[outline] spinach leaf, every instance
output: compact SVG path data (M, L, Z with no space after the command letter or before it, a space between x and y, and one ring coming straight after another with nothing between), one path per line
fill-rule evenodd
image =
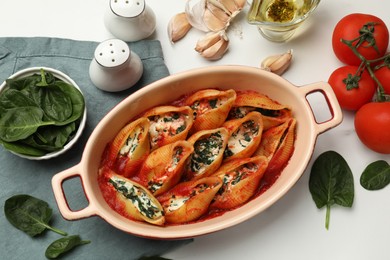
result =
M32 106L34 107L21 107L4 110L6 112L2 114L0 120L0 139L7 142L11 142L20 140L26 138L32 134L37 131L38 127L45 125L53 124L53 122L46 122L42 121L43 116L43 112L40 108Z
M15 142L8 142L2 141L0 138L0 145L1 143L4 147L6 149L13 152L24 155L35 156L42 156L48 153L46 151L29 146L31 145L23 144L23 143L19 141Z
M329 229L330 211L331 206L335 204L346 207L352 207L354 196L354 182L352 172L344 158L341 155L334 151L327 151L320 155L315 161L312 167L309 180L309 189L316 205L319 209L326 206L326 216L325 225L326 229Z
M71 100L66 94L65 96L61 89L54 85L52 85L45 87L41 87L31 88L30 92L35 102L41 107L48 119L46 120L51 120L56 122L56 124L60 124L69 118L72 114L72 105Z
M57 78L52 73L41 70L40 74L35 74L17 79L10 79L6 80L7 84L0 95L0 142L6 149L16 153L35 156L41 156L47 153L61 149L74 137L85 109L85 101L83 96L77 88Z
M58 81L58 79L55 83L57 87L58 87L62 90L64 94L68 95L71 100L72 104L72 114L67 120L62 123L62 125L67 124L71 122L73 122L79 119L83 116L85 105L85 101L83 96L80 91L73 86L63 81Z
M23 140L21 142L29 146L50 152L59 150L63 148L73 136L72 134L76 131L76 124L77 123L73 122L64 126L56 126L42 127L37 130L34 134Z
M27 96L22 93L21 91L14 89L9 89L5 91L4 91L0 97L0 106L5 109L9 109L21 107L28 107L33 106L38 107L36 103Z
M390 166L387 162L383 160L379 160L372 163L367 166L363 172L360 179L360 183L362 187L368 190L378 190L383 188L389 184L390 182Z
M80 236L76 235L72 236L64 237L57 240L50 244L46 250L45 255L46 257L50 259L54 259L63 254L71 250L77 246L87 244L91 242L88 240L81 240Z
M7 79L6 82L7 87L5 88L10 88L18 90L23 90L31 86L33 86L37 84L37 83L41 81L41 76L38 74L33 74L33 75L26 77L19 78L15 79Z
M4 210L5 215L7 219L12 225L26 233L32 237L42 233L44 230L48 229L62 235L67 235L67 233L56 228L52 227L48 224L51 219L52 215L52 210L46 202L31 196L22 194L23 195L16 195L10 198L5 201Z

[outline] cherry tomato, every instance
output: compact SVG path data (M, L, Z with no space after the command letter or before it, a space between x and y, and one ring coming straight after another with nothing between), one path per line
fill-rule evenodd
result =
M362 62L345 43L341 42L342 39L351 41L359 37L361 29L368 23L374 23L374 28L372 34L377 50L373 47L372 47L368 41L363 41L357 49L359 53L363 55L366 59L371 60L381 57L385 54L389 43L389 32L384 22L379 18L375 16L367 14L356 13L345 16L337 23L334 29L332 39L332 46L335 54L340 61L348 65L358 65ZM373 27L368 26L368 30Z
M355 129L358 136L362 143L374 151L385 154L390 154L390 102L371 102L361 107L356 113L354 121Z
M365 104L371 101L374 95L376 90L376 86L375 82L371 77L367 71L363 71L363 72L360 76L357 87L351 89L347 89L347 84L343 81L348 77L349 73L352 77L358 70L358 66L344 66L335 70L330 76L328 82L331 86L336 96L341 107L346 110L350 110L355 111Z
M383 87L386 94L390 95L390 68L385 66L375 71L375 75Z

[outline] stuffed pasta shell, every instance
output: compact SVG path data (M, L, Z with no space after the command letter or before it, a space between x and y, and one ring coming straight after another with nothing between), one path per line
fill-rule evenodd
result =
M227 143L229 137L228 130L222 127L216 129L200 131L189 137L188 141L193 144L194 150L189 160L184 177L185 180L193 180L202 178L210 175L219 168L222 162L224 153Z
M296 124L296 120L292 118L281 125L269 129L263 133L262 140L258 149L255 153L255 155L262 155L266 157L269 162L269 166L267 171L272 171L276 172L283 168L288 161L292 154L294 149L295 135Z
M108 159L113 169L123 176L128 177L135 175L150 152L149 129L150 124L148 118L140 118L123 127L109 146L108 153Z
M223 126L229 131L229 137L228 141L227 146L224 152L224 160L227 161L238 158L250 157L257 149L260 143L263 129L263 122L261 114L257 112L251 112L242 118L230 120L225 122Z
M164 210L167 223L179 224L196 220L206 213L215 195L221 187L222 183L221 179L218 177L206 177L202 179L180 183L172 189L162 195L157 197L161 204Z
M187 106L178 107L174 106L160 106L152 109L146 112L143 116L149 119L150 123L149 131L150 135L150 141L152 150L167 144L172 143L179 140L185 140L193 124L193 112L191 108Z
M241 205L248 201L256 192L259 186L261 180L268 165L267 157L261 156L257 156L255 157L232 160L222 165L217 172L216 172L211 176L217 176L221 178L223 183L210 206L213 209L231 209Z
M143 165L137 178L141 184L149 189L153 195L157 196L171 188L179 182L182 176L182 174L186 165L187 159L192 153L194 149L191 143L183 140L157 148L157 149L150 153Z
M107 201L109 202L110 206L127 218L139 221L147 222L156 225L163 225L165 222L164 211L159 201L143 186L133 181L115 173L114 171L107 169L103 170L104 178L107 182L107 186L113 194Z
M230 90L222 91L214 89L207 89L205 90L201 90L196 92L185 100L185 104L191 107L194 112L194 123L191 132L194 133L198 131L212 129L220 127L225 121L234 102L236 98L236 93L234 90Z
M253 111L256 111L261 113L263 117L264 129L265 130L282 123L287 119L291 118L291 110L288 106L280 104L266 96L256 92L250 91L246 91L244 92L239 92L232 108L230 112L228 117L229 119L236 118L241 118Z

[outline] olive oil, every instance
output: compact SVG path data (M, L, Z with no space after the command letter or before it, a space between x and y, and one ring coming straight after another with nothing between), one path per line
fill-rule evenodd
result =
M260 0L255 2L250 13L250 17L248 17L249 20L260 21L284 23L292 22L296 19L300 18L308 12L312 6L312 0Z
M303 23L316 8L320 2L320 0L253 0L247 16L247 20L249 23L257 26L261 35L270 41L279 42L283 42L289 39L293 35L295 30Z

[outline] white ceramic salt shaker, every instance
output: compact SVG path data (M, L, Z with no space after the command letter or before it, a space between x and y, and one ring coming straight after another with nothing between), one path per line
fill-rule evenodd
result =
M139 81L143 73L143 65L139 56L131 50L126 42L118 39L109 39L99 44L95 50L94 54L94 58L90 64L89 71L90 78L94 85L98 88L105 91L114 92L121 91L131 87Z
M150 36L156 30L156 16L152 9L146 5L145 0L109 0L109 5L106 10L104 17L104 23L106 27L111 33L115 37L124 41L131 42L142 40Z

